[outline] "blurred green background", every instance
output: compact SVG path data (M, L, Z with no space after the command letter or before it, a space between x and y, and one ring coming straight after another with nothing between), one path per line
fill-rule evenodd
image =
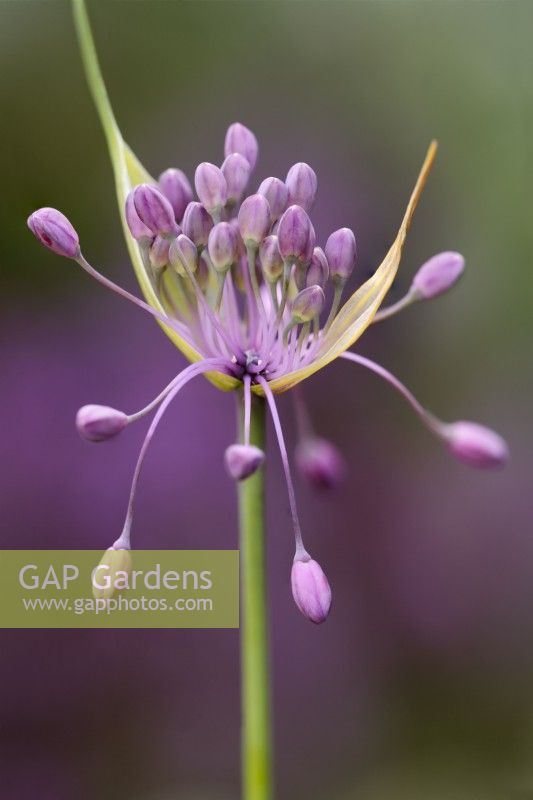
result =
M397 373L432 410L446 418L474 418L499 430L509 440L513 461L504 473L475 475L448 459L386 387L348 365L335 365L309 382L308 400L324 434L340 444L351 466L349 485L327 502L300 491L312 549L325 565L335 592L334 613L323 630L304 625L291 606L287 577L290 551L283 485L276 465L270 472L270 568L279 799L457 800L533 797L533 474L531 438L533 87L533 2L335 2L181 2L89 2L94 32L111 99L124 136L153 175L177 165L191 176L198 161L221 161L224 131L236 119L255 130L262 148L257 180L305 159L318 171L317 232L321 240L340 225L353 226L359 242L359 280L376 268L395 234L409 192L430 139L441 142L437 163L417 212L392 297L401 297L418 265L438 250L456 249L466 256L467 272L453 293L368 332L359 347ZM83 76L68 2L0 2L0 69L2 210L0 323L3 370L2 547L107 547L120 520L134 449L116 450L112 469L76 442L71 419L77 405L93 401L132 407L131 392L150 398L180 359L156 328L91 284L69 264L39 249L24 226L27 215L42 204L58 207L71 217L93 262L130 289L134 284L118 222L108 155ZM2 693L6 695L4 797L78 798L224 800L238 793L238 641L233 632L146 632L138 634L3 632ZM205 384L180 413L192 415L190 442L170 441L163 471L154 456L139 546L235 546L233 489L220 470L221 449L232 439L232 407ZM194 538L148 539L155 518L161 530L194 528ZM217 539L221 519L232 520Z

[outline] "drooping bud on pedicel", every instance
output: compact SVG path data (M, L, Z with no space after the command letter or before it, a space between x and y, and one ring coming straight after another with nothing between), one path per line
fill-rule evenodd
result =
M154 270L159 271L165 268L169 262L169 257L170 239L157 235L150 246L149 255L149 260Z
M93 596L97 599L107 600L112 597L115 592L128 587L128 578L131 573L132 567L131 551L128 549L118 549L113 546L106 551L98 565L93 571L92 576L92 580Z
M92 442L101 442L109 439L115 436L123 430L128 424L128 419L127 415L120 411L110 407L92 404L81 407L78 411L76 417L76 427L81 437L86 440Z
M238 219L239 231L246 246L258 246L262 240L267 235L270 225L270 211L268 202L264 196L259 194L254 194L246 198L242 204L238 214Z
M186 208L182 221L182 225L183 233L191 239L195 243L197 247L202 247L207 245L209 233L214 224L212 218L206 209L201 203L192 201Z
M249 180L251 169L248 161L244 156L239 153L231 153L225 160L222 165L221 170L227 183L227 199L228 203L237 204L240 200L245 190Z
M133 200L136 212L143 223L151 230L154 235L158 235L172 237L176 235L177 226L175 220L173 208L168 200L157 187L150 184L141 184L134 189L133 196Z
M422 299L431 299L449 290L459 278L464 270L465 262L463 256L456 252L442 252L432 257L421 266L413 279L412 288Z
M291 581L293 597L298 608L304 616L315 624L319 624L325 621L329 613L331 605L331 589L323 570L317 562L307 556L308 561L295 558L291 573Z
M317 179L316 174L312 168L306 163L301 162L292 166L287 175L285 183L288 189L290 203L299 205L307 211L312 208L317 192Z
M300 442L296 450L296 464L303 477L315 488L321 490L337 488L343 482L346 472L346 467L343 457L335 446L330 442L324 439L316 437L311 437Z
M313 285L318 285L324 288L327 282L329 275L329 266L324 251L319 247L315 247L314 249L306 276L306 282L308 286Z
M27 220L28 227L41 244L55 253L68 258L76 258L80 252L79 238L76 231L68 219L56 209L46 207L33 212Z
M279 178L273 177L269 177L262 181L257 192L266 198L269 204L270 209L271 221L276 222L281 216L286 209L289 197L289 193L286 185Z
M235 444L228 447L225 452L225 464L227 471L231 478L240 481L247 478L256 472L263 463L265 459L264 451L253 445Z
M330 235L325 246L325 253L329 266L330 276L334 282L345 282L351 274L355 266L356 252L356 242L354 234L352 230L348 228L341 228Z
M134 191L131 191L126 198L125 209L125 216L130 232L140 245L148 246L154 237L153 233L142 221L137 213L134 203Z
M311 224L308 216L304 209L298 205L291 205L284 213L280 219L277 232L280 252L284 259L289 260L304 259L308 248L308 244L311 228Z
M476 423L465 421L459 421L443 427L442 434L452 454L461 461L471 466L484 469L503 467L510 457L507 445L503 438L491 429Z
M225 205L227 198L227 186L225 177L220 168L213 164L208 162L202 162L197 168L195 172L195 186L197 194L201 202L210 213L215 213L220 211Z
M214 226L209 235L208 244L208 250L211 261L215 269L219 272L226 272L237 259L237 239L235 229L228 222L221 222Z
M158 181L161 191L169 201L173 209L176 221L180 222L187 206L193 199L193 192L189 180L182 170L174 168L169 168L160 175Z
M258 142L253 132L239 122L231 124L226 133L224 151L225 158L233 153L238 153L246 158L250 166L250 170L253 171L258 158Z
M292 303L291 309L292 319L296 322L300 324L308 323L321 313L325 302L325 297L323 289L319 285L314 285L304 289L297 295Z
M190 273L194 274L198 266L198 251L196 245L189 237L184 234L180 234L175 240L173 240L169 249L169 262L178 274L184 277Z
M259 248L259 258L261 266L265 279L271 283L275 283L281 276L283 272L283 261L279 249L278 237L274 235L270 235L263 240Z

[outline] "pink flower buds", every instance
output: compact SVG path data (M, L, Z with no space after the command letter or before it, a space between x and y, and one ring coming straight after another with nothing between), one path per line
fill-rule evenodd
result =
M125 209L125 216L130 232L140 245L148 246L154 237L153 233L140 219L135 208L133 194L135 192L131 191L126 198Z
M291 205L284 213L279 222L279 226L277 232L280 252L283 258L287 260L304 259L307 251L311 228L311 224L308 215L302 207L298 205Z
M317 181L316 172L307 164L302 162L296 164L291 167L287 175L285 183L288 189L290 203L300 205L304 210L308 211L312 208L317 192Z
M269 283L276 283L283 273L283 260L279 251L278 237L274 235L270 235L263 240L259 248L259 258L264 277Z
M304 324L310 322L321 313L325 302L325 297L323 289L319 285L314 285L304 289L297 295L292 303L291 312L293 321L299 324Z
M452 454L461 461L471 466L484 469L496 468L501 467L507 462L509 455L507 444L497 433L486 427L473 422L459 421L443 427L442 435L447 442Z
M227 197L227 186L225 177L221 169L215 165L208 162L203 162L197 168L195 174L195 186L197 194L201 202L210 213L218 212L223 208L226 203Z
M208 250L210 258L214 268L219 272L225 273L237 259L237 235L233 226L226 222L221 222L214 226L209 234L208 245Z
M79 239L76 231L70 222L62 213L55 209L46 207L33 212L27 220L28 227L41 244L57 254L69 258L77 258L80 252Z
M109 407L98 405L86 405L79 409L76 416L76 427L81 437L90 442L100 442L112 438L123 430L128 425L128 419L127 415L120 411Z
M258 143L256 137L250 130L240 123L233 123L228 129L226 133L224 151L225 158L233 153L238 153L246 158L250 166L250 170L253 171L258 157Z
M187 236L199 247L207 245L209 233L213 225L213 221L210 215L204 206L198 202L190 202L186 209L182 221L182 225L183 233Z
M341 228L330 235L327 241L325 249L325 253L329 266L330 275L333 281L340 282L345 282L351 274L355 266L356 250L356 242L354 234L352 230L348 228Z
M171 244L169 251L169 262L178 274L184 277L195 273L198 266L198 253L197 248L193 241L186 235L180 234Z
M296 461L298 469L305 479L315 488L320 490L333 489L339 486L344 479L346 471L344 459L336 447L330 442L324 439L314 437L303 440L296 449Z
M456 282L464 270L465 263L462 255L455 252L442 252L432 257L421 266L413 279L412 288L422 299L431 299L449 290Z
M228 473L233 480L241 481L247 478L256 472L263 463L265 459L265 455L263 451L254 445L234 444L225 449L225 465Z
M329 276L329 268L327 260L323 250L319 247L315 247L314 249L306 276L306 283L308 286L313 285L318 285L324 289Z
M255 194L246 198L242 204L238 214L238 220L239 230L243 240L247 246L258 246L262 240L267 235L270 225L270 211L268 202L263 195Z
M193 199L193 192L189 181L184 172L179 169L169 168L162 173L159 177L158 183L162 192L169 201L173 209L175 218L177 222L181 221L185 210L187 206Z
M239 153L231 153L225 160L222 165L221 170L227 183L227 201L235 204L239 202L245 190L248 183L251 171L250 165L246 158Z
M149 260L154 270L159 271L163 269L167 266L169 259L170 240L158 235L153 241L150 247L149 254Z
M275 177L269 177L262 181L257 192L266 198L269 204L270 209L271 221L274 222L280 218L286 208L289 197L289 193L286 185L279 179Z
M166 237L172 237L176 235L177 229L173 209L170 203L158 188L150 184L141 184L134 189L133 194L133 203L138 216L143 223L151 230L154 235L160 235Z
M331 603L331 590L327 579L319 564L314 559L305 560L295 560L292 567L291 578L292 591L294 600L298 608L305 617L316 624L324 622L329 614Z

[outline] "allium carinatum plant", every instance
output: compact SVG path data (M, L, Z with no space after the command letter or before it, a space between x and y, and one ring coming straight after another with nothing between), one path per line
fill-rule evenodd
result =
M181 169L169 168L154 181L125 143L114 118L102 80L83 2L74 0L75 19L90 87L102 120L113 163L119 206L129 252L145 301L120 288L91 266L82 252L77 231L59 210L43 208L30 215L27 225L44 246L76 262L96 280L154 317L190 363L144 408L131 414L102 405L86 405L77 412L76 425L83 439L100 443L155 411L136 464L123 528L103 558L123 565L130 549L136 488L148 446L165 411L189 381L202 374L219 390L235 392L241 413L236 442L228 442L224 466L239 488L242 583L243 777L245 798L263 800L272 796L263 529L264 417L268 409L274 426L287 486L295 545L291 579L293 598L300 612L313 623L324 623L330 611L332 592L324 571L304 546L288 453L277 407L277 395L294 391L300 437L295 461L302 476L319 488L333 488L345 475L345 464L334 445L314 434L298 385L338 357L367 368L383 378L409 403L424 424L456 458L475 468L501 467L508 457L505 442L495 432L467 420L445 423L427 411L391 372L350 349L369 325L392 316L413 303L430 300L451 288L464 270L464 259L456 252L437 253L419 268L405 297L393 305L380 309L396 274L409 225L436 153L436 143L431 144L411 195L398 233L379 268L348 297L344 289L357 264L356 237L348 226L332 232L323 245L317 242L311 216L318 187L316 172L306 163L293 164L284 179L269 177L258 184L253 175L260 152L255 134L241 123L233 123L226 132L221 164L202 162L194 172L193 186Z

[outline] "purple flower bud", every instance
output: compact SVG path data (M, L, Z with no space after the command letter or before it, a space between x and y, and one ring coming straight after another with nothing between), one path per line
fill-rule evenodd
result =
M128 423L128 419L127 415L120 411L109 407L98 405L86 405L79 409L76 416L76 427L81 437L88 441L95 442L100 442L112 438L123 430Z
M198 263L198 267L195 276L198 285L202 291L206 290L209 284L211 271L208 259L208 255L205 249L201 254Z
M245 157L239 153L231 153L225 160L222 165L221 169L227 184L227 201L235 204L239 202L248 183L251 171L249 163Z
M169 262L179 275L185 277L190 273L194 274L198 266L198 251L196 246L192 240L184 234L180 234L171 244L169 250Z
M171 237L176 235L177 228L173 209L170 203L164 195L155 186L148 184L141 184L134 189L133 196L133 200L136 212L143 223L156 235L166 236Z
M317 190L317 179L316 174L312 168L306 163L301 162L292 166L289 171L285 182L288 189L290 203L299 205L307 211L311 209L315 199Z
M277 233L279 242L280 253L284 259L304 259L308 247L308 243L311 229L311 224L308 216L304 209L298 205L291 205L284 213L280 220Z
M296 462L299 470L306 480L319 490L337 488L342 482L346 473L346 467L343 457L335 446L327 440L313 437L303 440L296 449Z
M115 580L123 578L122 572L131 575L132 567L131 550L114 546L107 549L98 565L93 572L92 578L93 596L97 599L110 599L117 590L115 587ZM123 580L117 580L117 584L122 583L123 585Z
M352 230L348 228L341 228L330 235L326 243L325 252L329 266L330 276L335 281L346 281L352 272L355 266L356 250L356 244L355 237Z
M128 226L133 238L137 240L139 244L147 246L152 240L154 236L152 232L140 219L135 208L133 194L135 192L131 191L126 198L125 209L125 215Z
M238 222L239 228L243 241L247 246L254 245L258 245L267 234L270 226L270 211L268 202L263 195L255 194L246 198L242 204L238 214Z
M324 251L319 247L315 247L311 259L306 278L307 285L318 285L324 288L327 282L329 275L329 266Z
M70 258L76 258L80 252L79 240L78 235L70 222L62 213L55 209L46 207L33 212L27 220L28 227L42 245L59 255Z
M279 251L278 237L274 235L270 235L262 241L259 250L259 258L265 279L271 283L275 283L281 276L283 272L283 260Z
M452 454L461 461L471 466L479 468L494 468L501 467L507 462L509 455L507 444L497 433L486 427L473 422L459 421L445 426L443 430L443 435Z
M213 225L213 221L210 215L204 206L198 202L190 202L186 209L182 221L183 233L187 236L199 247L207 245L209 233Z
M240 123L233 123L228 129L226 133L224 151L225 158L233 153L238 153L246 158L250 166L250 170L253 171L258 158L258 143L256 137L250 130Z
M289 195L286 185L279 179L275 177L269 177L262 181L257 192L266 198L269 204L271 217L271 221L276 222L285 210L287 206Z
M309 234L303 259L304 264L309 264L311 260L314 250L316 242L316 235L314 227L310 222L310 227Z
M313 558L306 561L295 560L292 567L291 579L293 598L298 608L305 617L316 624L324 622L329 614L331 603L331 590L327 579L319 564Z
M150 247L149 254L149 258L152 268L157 271L166 267L169 261L169 255L170 241L159 235L155 237L155 238Z
M208 250L211 261L215 269L220 272L226 272L237 259L237 239L235 230L232 225L226 222L221 222L214 226L209 235L208 244Z
M225 464L227 471L231 478L240 481L247 478L256 472L265 460L265 455L263 451L254 445L235 444L228 447L225 452Z
M300 324L308 323L321 313L325 302L325 297L324 292L321 287L317 285L313 285L304 289L297 295L292 303L291 311L293 320Z
M208 162L202 162L197 168L195 174L195 186L198 197L202 203L209 212L219 211L225 205L227 197L227 186L225 177L220 168L213 164Z
M187 206L193 199L193 192L189 181L184 172L179 169L169 168L160 175L158 180L161 191L169 201L173 209L176 221L180 222Z
M450 289L455 283L463 272L465 264L463 256L455 252L442 252L432 257L421 266L413 279L412 288L424 299L431 299Z

